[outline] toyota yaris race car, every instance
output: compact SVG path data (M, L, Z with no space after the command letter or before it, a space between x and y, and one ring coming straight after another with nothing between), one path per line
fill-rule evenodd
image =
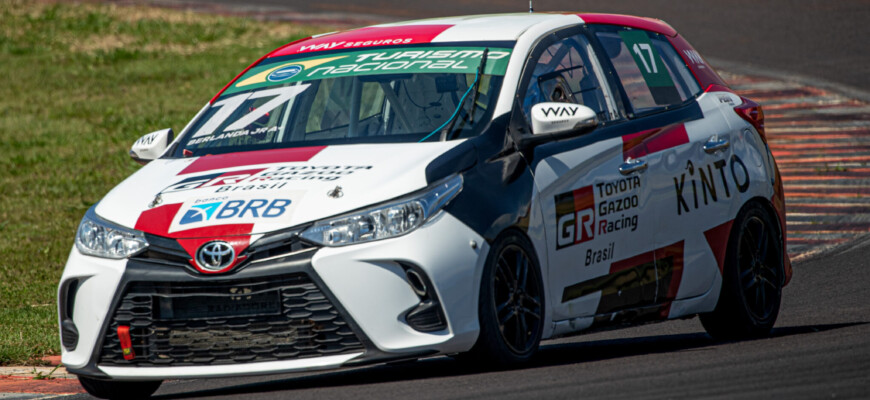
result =
M150 396L164 379L214 377L314 370L447 354L502 364L522 363L535 353L541 340L609 327L698 315L713 337L738 338L769 333L778 313L782 288L792 273L785 249L785 213L781 178L766 142L762 107L733 93L705 60L671 27L659 20L615 15L562 13L459 17L382 25L302 39L272 51L229 82L176 137L170 128L145 135L133 145L129 155L146 165L112 190L86 213L80 225L58 291L63 364L97 397Z

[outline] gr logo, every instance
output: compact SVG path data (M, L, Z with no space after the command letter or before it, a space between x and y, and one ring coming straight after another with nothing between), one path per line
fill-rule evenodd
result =
M595 204L593 186L587 186L569 192L560 194L555 196L557 235L557 250L594 239L595 214L594 210Z
M250 218L275 218L283 215L292 201L288 199L275 199L270 201L263 199L252 199L250 200L234 200L213 202L204 204L195 204L185 212L179 222L180 225L205 222L213 220L220 220Z

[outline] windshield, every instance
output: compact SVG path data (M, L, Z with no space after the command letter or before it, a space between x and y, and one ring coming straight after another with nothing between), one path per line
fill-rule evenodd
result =
M267 59L247 72L228 88L188 130L173 152L175 158L265 149L360 143L391 143L452 140L477 135L491 117L511 52L510 48L443 46L384 48L302 57L296 56ZM477 72L482 63L485 69L478 77Z

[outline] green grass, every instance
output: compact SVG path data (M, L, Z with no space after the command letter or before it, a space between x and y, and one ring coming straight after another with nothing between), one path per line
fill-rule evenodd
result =
M77 224L87 208L139 167L126 155L130 146L140 135L170 126L178 131L227 81L262 54L284 43L315 32L329 30L149 8L40 3L2 0L0 4L0 149L0 365L39 364L42 356L60 354L55 305L56 287L71 247Z

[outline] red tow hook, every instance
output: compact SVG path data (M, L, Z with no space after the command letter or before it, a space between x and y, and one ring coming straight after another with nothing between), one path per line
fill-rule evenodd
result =
M130 334L130 326L118 326L117 332L122 350L123 356L125 360L131 360L135 358L135 353L132 346L132 342Z

